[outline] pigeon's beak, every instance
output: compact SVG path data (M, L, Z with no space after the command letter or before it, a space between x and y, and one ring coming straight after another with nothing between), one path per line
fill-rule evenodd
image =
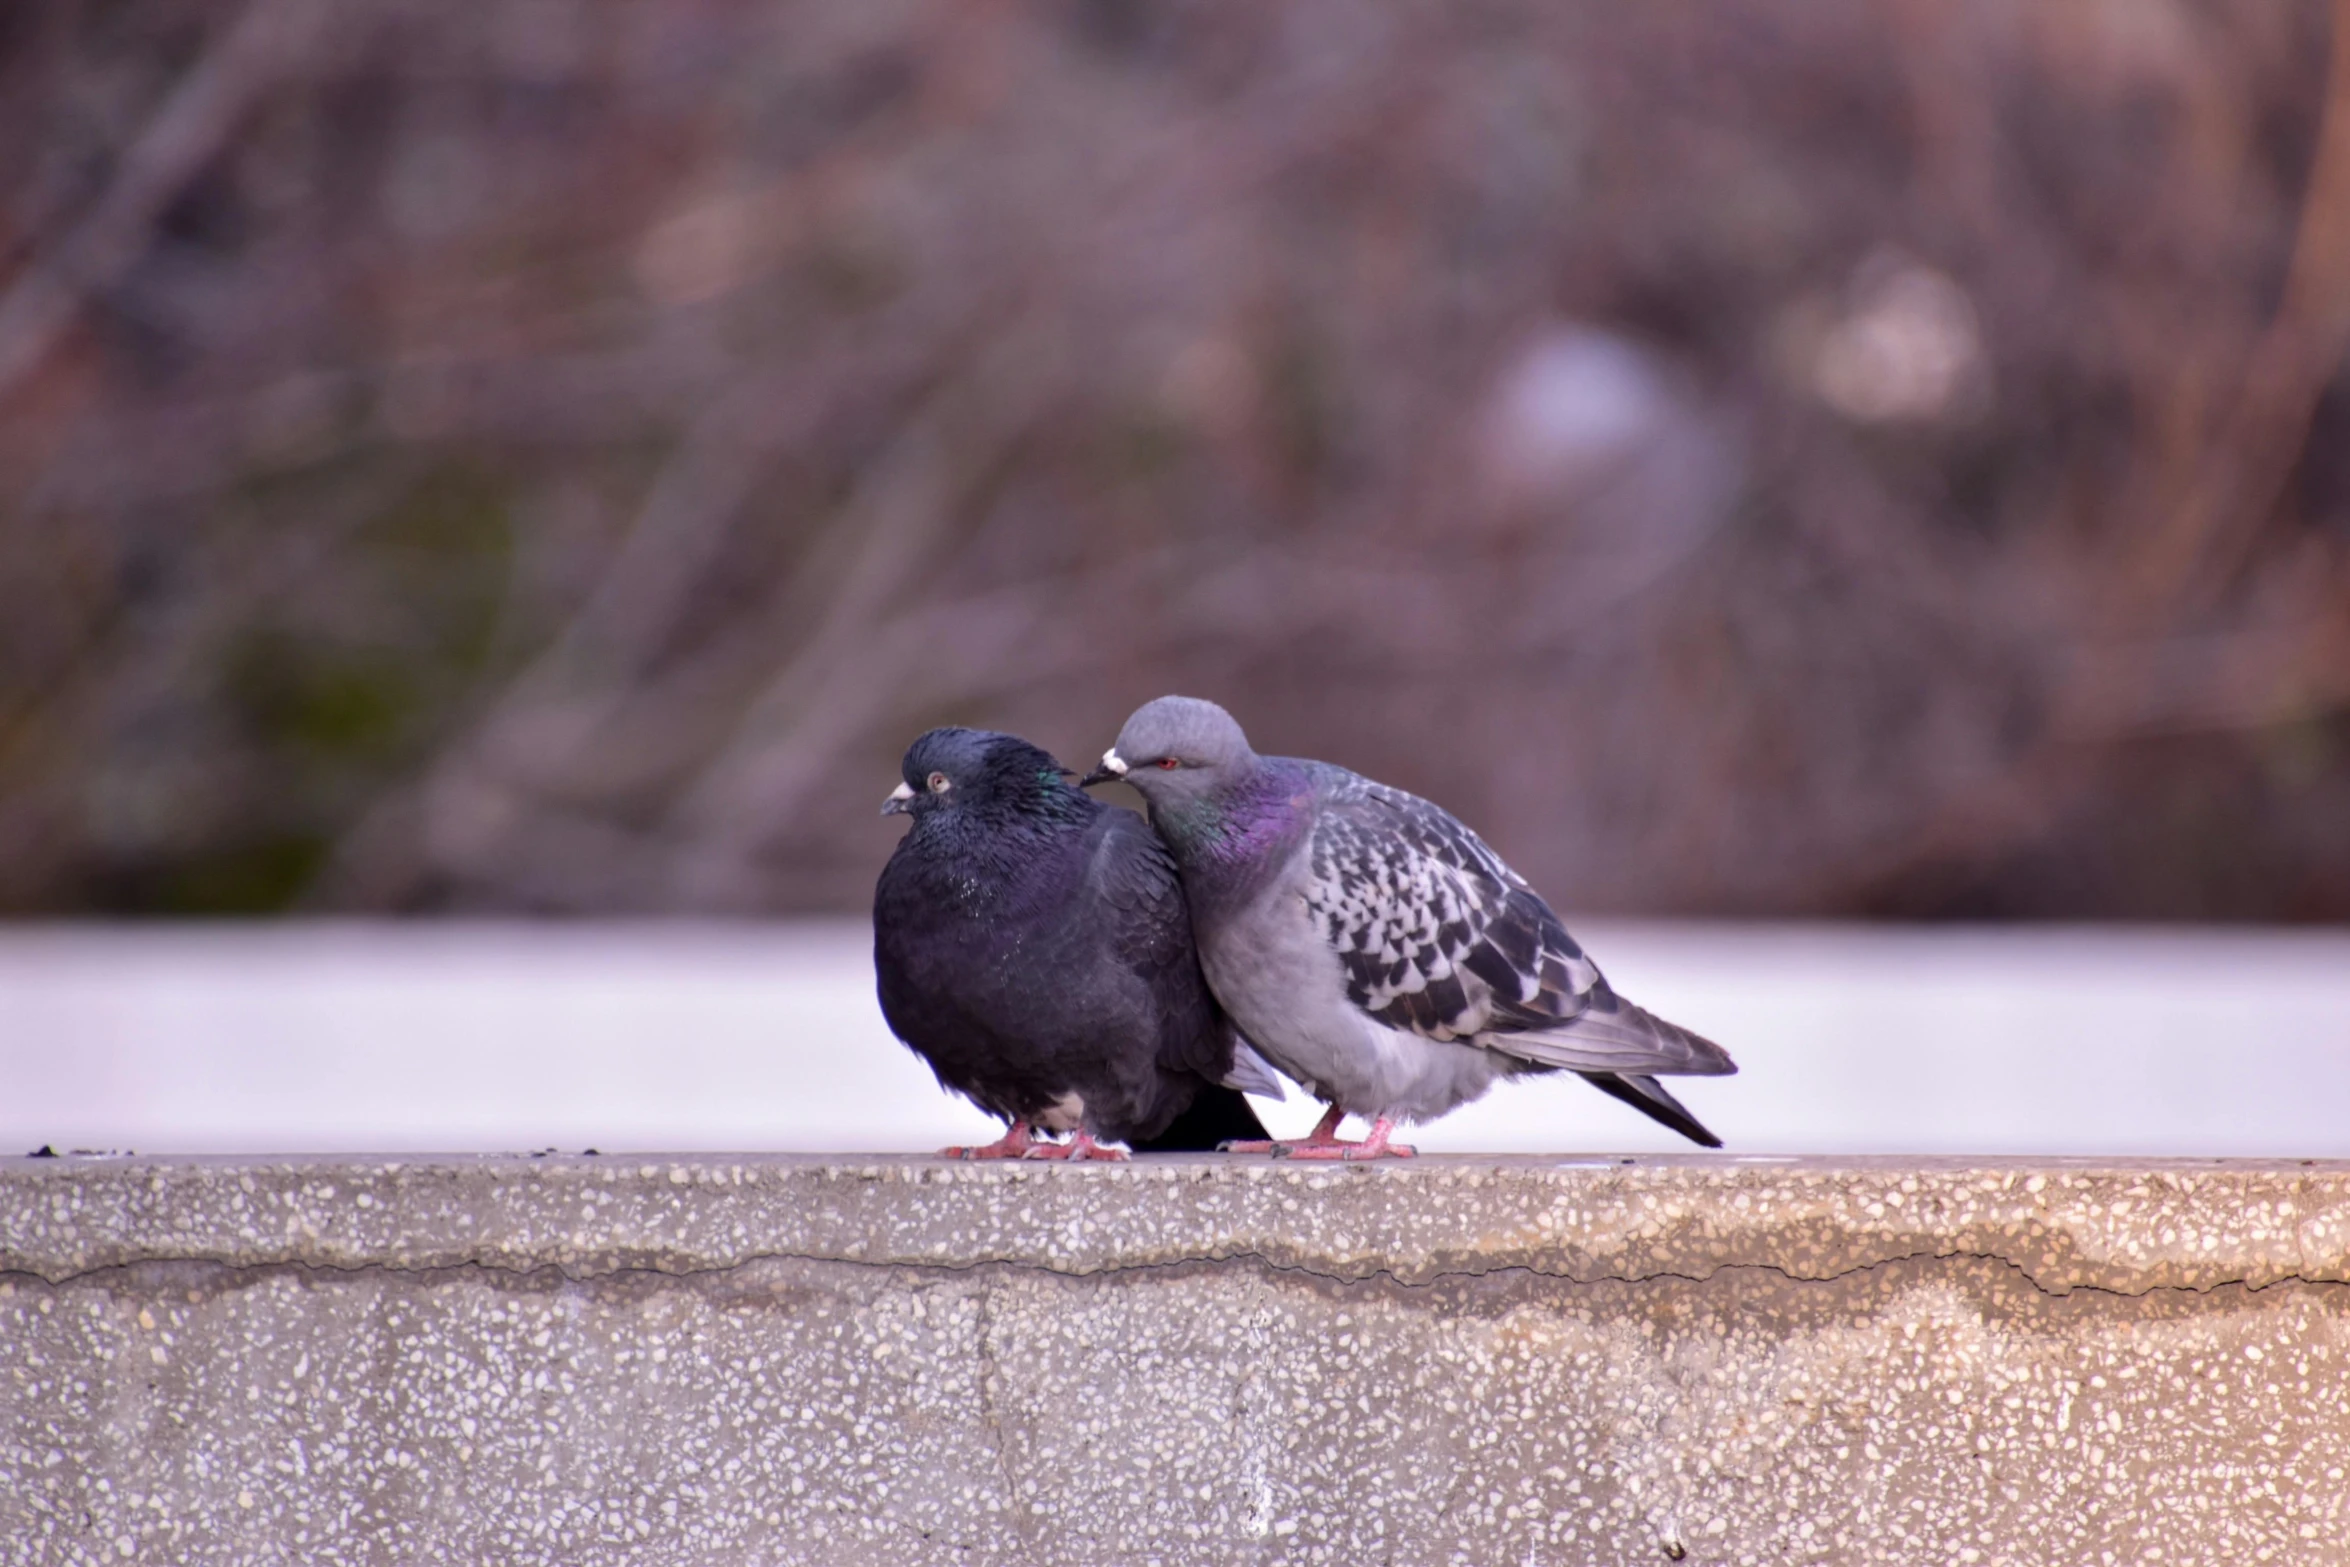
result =
M909 784L901 782L887 797L881 809L881 815L906 814L910 813L910 803L914 797L914 791Z
M1079 780L1081 788L1117 779L1123 779L1129 771L1128 764L1120 758L1114 747L1105 753L1099 765Z

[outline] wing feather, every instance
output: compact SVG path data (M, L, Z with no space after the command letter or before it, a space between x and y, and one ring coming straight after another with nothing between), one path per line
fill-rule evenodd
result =
M1322 776L1322 797L1310 840L1305 898L1340 961L1352 1002L1390 1026L1437 1040L1467 1039L1529 1061L1581 1071L1630 1075L1728 1073L1736 1068L1719 1046L1622 1000L1540 897L1467 826L1427 801L1332 767Z

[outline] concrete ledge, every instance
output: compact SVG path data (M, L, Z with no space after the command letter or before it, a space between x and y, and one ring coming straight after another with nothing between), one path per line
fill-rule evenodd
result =
M1344 1280L1384 1275L1409 1284L1518 1268L1579 1282L1708 1276L1727 1267L1761 1267L1816 1281L1918 1255L1996 1257L2050 1292L2085 1286L2115 1292L2350 1280L2350 1164L2314 1161L1983 1161L1456 1157L1341 1168L1200 1156L1074 1170L1043 1164L965 1165L919 1158L551 1156L545 1158L0 1160L0 1269L52 1280L149 1260L323 1267L555 1269L576 1280L638 1269L686 1275L773 1257L961 1269L998 1261L1077 1275L1242 1257Z
M2350 1517L2350 1166L2342 1163L1436 1159L1352 1169L1198 1157L1075 1169L921 1159L624 1158L0 1162L0 1533L10 1562L973 1563L1084 1555L1125 1562L2305 1562L2339 1559Z

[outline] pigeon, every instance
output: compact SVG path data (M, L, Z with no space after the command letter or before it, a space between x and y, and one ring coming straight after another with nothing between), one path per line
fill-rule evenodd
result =
M1415 1152L1390 1140L1398 1122L1428 1120L1482 1095L1495 1080L1565 1068L1706 1148L1721 1142L1657 1081L1659 1074L1731 1074L1737 1067L1721 1047L1620 998L1542 898L1467 826L1433 803L1325 762L1255 755L1238 723L1214 702L1169 695L1138 708L1084 786L1119 778L1137 789L1180 871L1209 987L1263 1057L1327 1103L1322 1122L1303 1144L1242 1141L1285 1157L1367 1159ZM1359 1144L1334 1135L1347 1112L1371 1123Z
M1206 1150L1267 1135L1241 1090L1281 1097L1280 1081L1238 1035L1204 984L1173 859L1141 817L1087 796L1050 754L1010 734L942 727L921 735L904 755L903 780L882 808L913 820L878 879L873 910L879 1004L892 1031L930 1065L942 1084L1009 1123L998 1143L942 1152L969 1158L1124 1159L1120 1141L1139 1151ZM1074 1134L1067 1143L1039 1139L1037 1129Z

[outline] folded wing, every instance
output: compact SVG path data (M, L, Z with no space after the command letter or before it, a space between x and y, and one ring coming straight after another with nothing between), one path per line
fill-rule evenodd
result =
M1353 1003L1391 1026L1441 1040L1462 1039L1533 1062L1594 1075L1720 1075L1737 1070L1722 1048L1617 996L1548 906L1473 832L1441 808L1402 792L1343 773L1329 788L1312 831L1306 899L1341 964ZM1658 1087L1640 1098L1680 1108Z

